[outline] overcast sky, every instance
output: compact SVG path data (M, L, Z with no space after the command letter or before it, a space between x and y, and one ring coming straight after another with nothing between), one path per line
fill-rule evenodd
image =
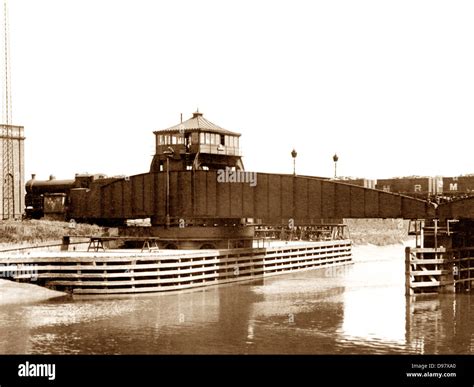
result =
M181 112L187 119L198 107L207 119L225 128L242 133L244 163L247 170L280 173L292 173L291 149L297 149L297 173L328 177L333 174L332 155L339 154L338 174L373 178L406 175L456 175L474 172L472 133L474 126L474 1L369 1L307 0L264 1L52 0L9 0L14 124L25 125L26 174L37 173L39 178L46 178L50 173L65 179L81 172L129 175L148 171L154 149L154 131L178 124Z

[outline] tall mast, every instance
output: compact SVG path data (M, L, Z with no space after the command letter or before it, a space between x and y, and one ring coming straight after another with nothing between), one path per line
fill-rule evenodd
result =
M10 77L9 37L8 15L7 0L4 0L3 8L4 14L4 78L4 99L3 116L4 124L2 130L3 144L2 142L3 170L3 219L9 219L14 218L15 214L14 188L15 190L14 177L13 143L11 121L12 123L12 109Z

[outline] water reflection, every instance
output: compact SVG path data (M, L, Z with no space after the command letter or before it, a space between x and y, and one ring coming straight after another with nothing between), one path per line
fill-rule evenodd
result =
M469 294L447 295L414 299L404 296L404 266L402 245L388 248L367 247L358 250L354 264L343 269L311 271L269 278L249 283L241 283L180 293L112 297L66 298L38 303L5 305L0 310L0 353L102 353L106 354L203 353L302 353L316 354L359 353L473 353L474 344L473 299Z
M404 265L395 249L370 247L364 247L356 259L357 263L354 268L346 277L346 282L351 284L351 291L344 293L344 305L345 317L341 331L341 345L348 342L354 345L367 345L367 351L386 351L382 347L387 346L393 351L403 351L405 342L405 301L403 285L404 277Z
M453 295L446 294L438 296L418 296L416 300L411 298L407 298L406 325L406 342L415 349L417 353L425 353L446 354L450 353L463 354L474 353L474 348L473 344L474 340L473 330L474 322L474 308L473 299L470 294L461 294Z

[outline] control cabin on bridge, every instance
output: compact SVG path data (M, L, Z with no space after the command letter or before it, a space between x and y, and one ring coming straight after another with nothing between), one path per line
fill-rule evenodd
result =
M169 160L169 171L202 170L218 170L226 167L244 170L239 142L241 134L221 128L204 118L202 113L196 111L190 119L167 129L155 131L156 141L156 152L151 165L150 172L167 171L167 160Z

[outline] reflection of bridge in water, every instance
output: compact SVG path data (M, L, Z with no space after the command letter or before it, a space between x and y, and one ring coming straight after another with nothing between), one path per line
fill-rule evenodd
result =
M472 353L474 349L472 329L474 304L470 294L406 297L403 293L403 264L398 258L397 248L393 246L379 248L366 246L356 254L355 264L347 267L341 272L335 272L333 268L289 274L230 286L209 287L203 290L183 291L156 295L124 296L76 296L48 302L3 306L0 315L0 344L0 352L5 353L263 353L300 353L317 354L340 353L356 354L391 353ZM5 329L14 325L16 330Z

